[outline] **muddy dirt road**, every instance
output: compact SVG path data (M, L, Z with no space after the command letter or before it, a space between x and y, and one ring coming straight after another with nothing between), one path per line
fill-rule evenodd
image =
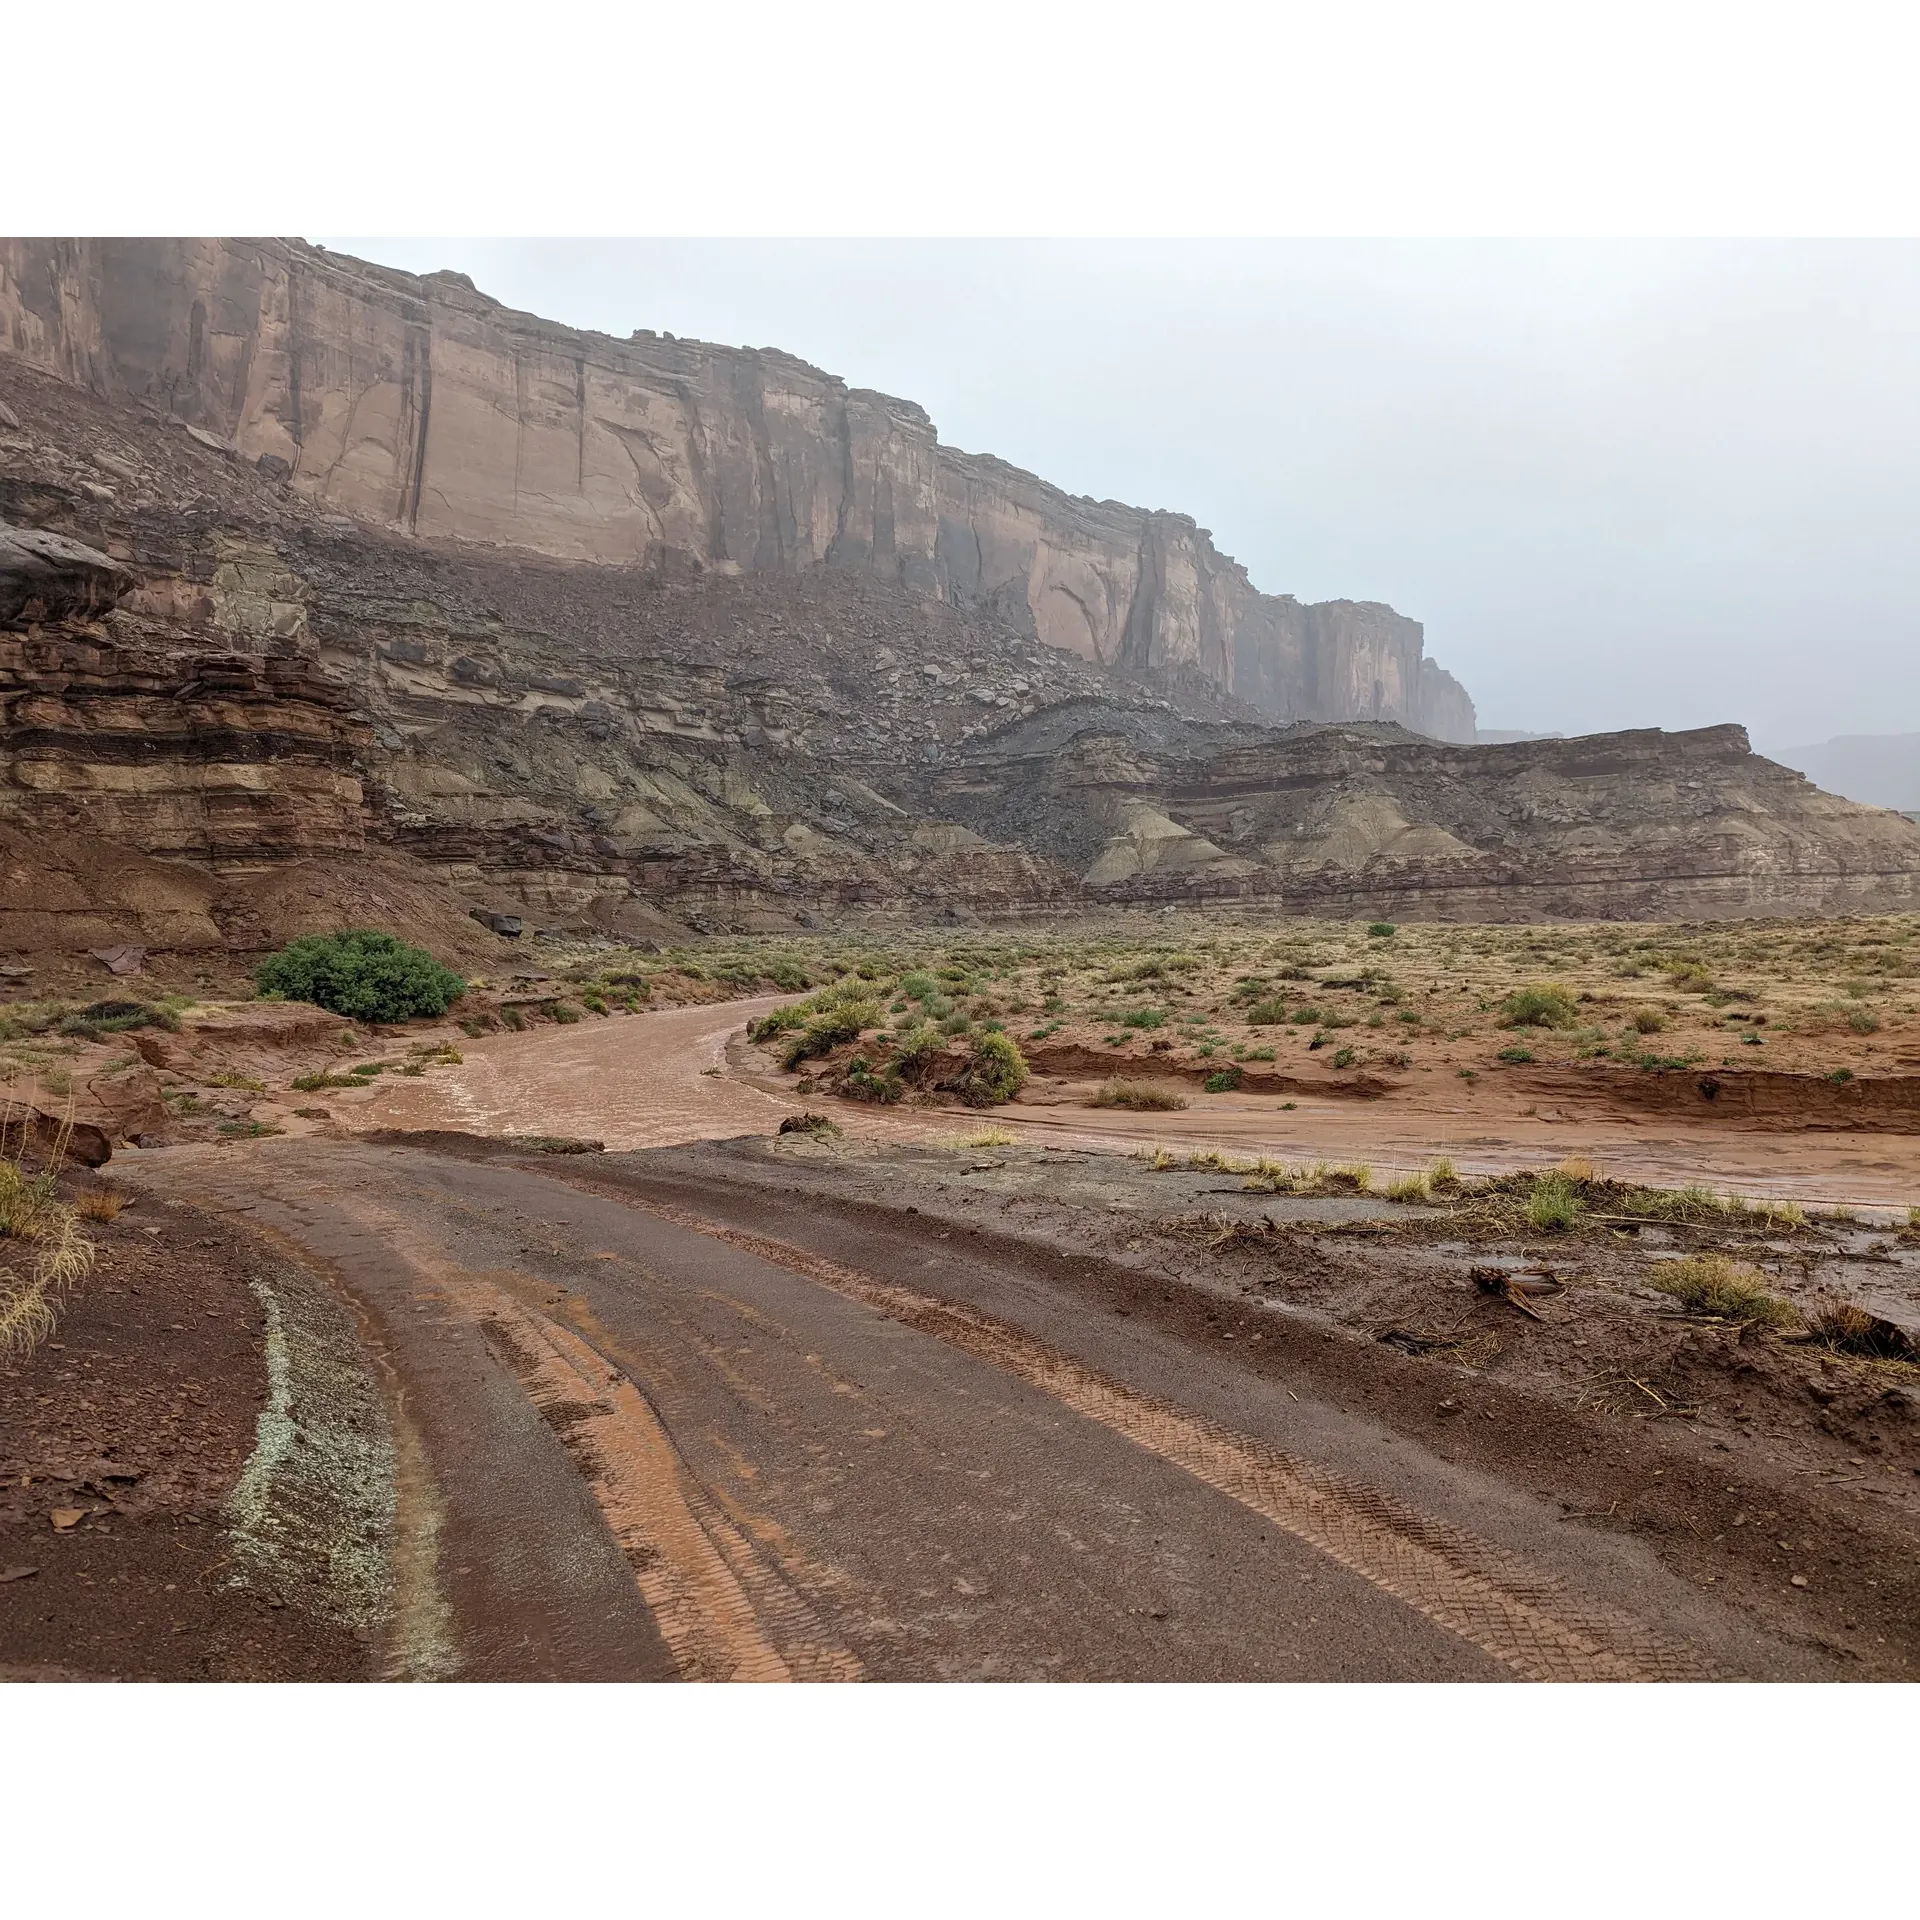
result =
M1226 1347L1210 1315L1134 1310L1124 1274L1060 1248L981 1233L902 1208L841 1207L788 1182L771 1159L742 1176L718 1149L549 1162L451 1138L437 1143L271 1141L239 1151L181 1149L143 1159L141 1181L263 1236L350 1302L391 1410L392 1443L360 1458L392 1485L340 1507L392 1511L391 1607L378 1658L393 1677L1589 1679L1834 1676L1861 1666L1818 1635L1728 1601L1629 1536L1583 1526L1562 1501L1485 1467L1443 1435L1384 1418L1352 1370L1380 1363L1308 1325L1273 1326L1269 1345ZM328 1383L304 1379L296 1352L284 1385L292 1426L324 1425ZM326 1578L324 1538L306 1560Z

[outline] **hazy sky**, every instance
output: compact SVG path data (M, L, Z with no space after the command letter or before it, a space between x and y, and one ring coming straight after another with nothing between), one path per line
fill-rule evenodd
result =
M949 445L998 454L1071 491L1190 513L1271 592L1384 600L1426 624L1428 651L1467 683L1485 726L1567 731L1744 720L1763 747L1920 725L1920 242L1170 242L326 240L326 245L418 271L451 266L508 304L620 336L643 326L725 343L783 347L848 380L920 401Z

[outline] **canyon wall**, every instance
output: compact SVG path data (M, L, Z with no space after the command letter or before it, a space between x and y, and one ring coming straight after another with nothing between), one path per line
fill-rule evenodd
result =
M290 241L271 240L0 240L0 351L101 395L142 401L219 438L317 504L416 535L524 547L559 559L651 568L795 572L821 564L864 572L958 606L989 608L1047 645L1123 675L1198 675L1278 719L1392 719L1435 738L1472 741L1476 717L1466 690L1425 656L1421 625L1377 604L1267 596L1188 517L1069 496L1004 462L943 447L927 414L913 403L855 388L779 351L724 348L642 332L623 342L505 309L455 273L415 277Z

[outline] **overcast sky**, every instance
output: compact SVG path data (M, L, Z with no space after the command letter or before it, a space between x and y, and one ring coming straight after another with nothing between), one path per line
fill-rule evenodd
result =
M1061 242L324 240L326 245L417 271L453 267L508 304L622 337L637 327L794 352L849 381L918 400L949 444L1010 459L1070 491L1191 513L1269 592L1384 600L1426 624L1428 652L1467 683L1484 727L1566 731L1743 720L1761 748L1920 725L1920 242Z

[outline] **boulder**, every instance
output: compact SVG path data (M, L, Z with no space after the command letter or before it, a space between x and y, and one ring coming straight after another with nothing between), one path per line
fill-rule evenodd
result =
M93 617L110 610L134 583L130 572L106 554L58 534L0 524L0 628L75 617Z

